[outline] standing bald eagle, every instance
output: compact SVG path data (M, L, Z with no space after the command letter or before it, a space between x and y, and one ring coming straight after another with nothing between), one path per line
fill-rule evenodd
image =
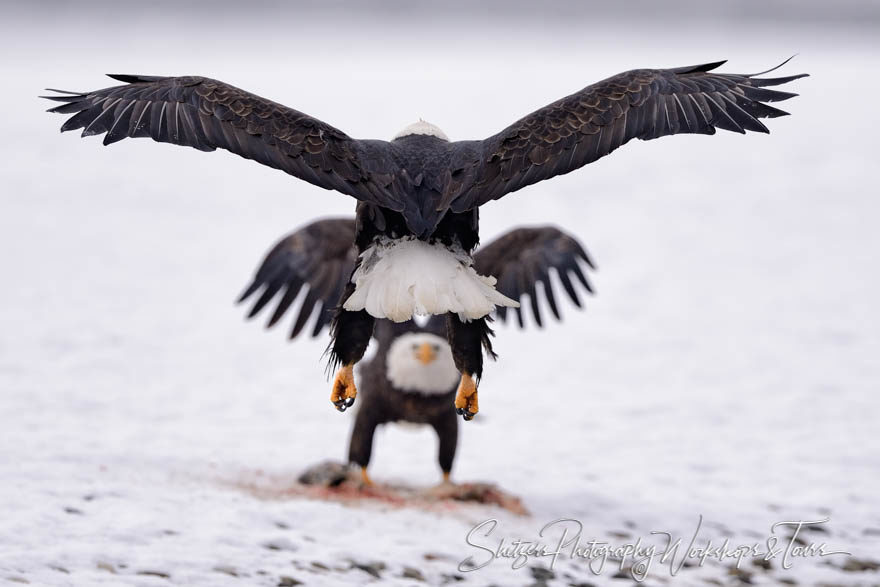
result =
M482 276L474 269L471 253L478 243L478 207L536 182L573 171L606 155L634 138L645 140L682 133L713 134L717 128L738 132L769 132L759 120L788 114L766 103L789 99L796 94L767 89L802 77L761 78L759 74L723 74L711 72L724 62L671 69L638 69L612 76L538 110L485 140L450 141L436 126L421 122L402 130L390 141L354 139L330 125L295 110L216 80L200 77L110 76L126 84L85 93L65 92L48 98L63 103L50 111L74 115L61 126L62 131L83 128L83 137L105 133L105 146L128 137L145 137L207 151L222 148L322 187L335 190L358 199L355 241L359 254L358 263L344 290L332 326L331 367L340 366L331 387L331 401L342 412L353 403L357 392L352 368L364 355L377 317L403 322L416 314L447 315L447 335L460 376L455 405L466 418L477 412L477 385L483 368L483 347L491 355L490 334L485 317L496 307L516 307L517 303L495 290L495 278Z
M373 334L377 347L375 356L360 367L361 397L349 445L349 460L361 466L364 480L369 482L366 470L371 456L374 431L381 424L399 421L431 425L439 437L439 463L445 479L449 477L457 445L457 419L453 401L460 377L446 336L447 326L445 316L434 315L422 327L411 320L399 323L384 319L377 320ZM289 234L271 248L238 301L242 302L261 292L248 314L252 319L277 298L277 304L267 323L267 328L274 327L298 299L302 300L290 334L291 340L300 334L312 316L316 314L311 336L317 336L329 322L357 261L358 253L352 243L356 229L356 219L337 218L316 221ZM497 290L515 301L528 294L535 323L542 327L543 320L539 307L539 285L554 318L561 319L550 274L554 272L573 303L581 308L576 285L578 281L586 292L593 293L582 267L595 268L586 251L575 238L554 227L531 227L513 229L477 250L472 258L477 272L497 276ZM524 326L522 309L516 307L519 326ZM495 313L502 321L506 319L505 307Z

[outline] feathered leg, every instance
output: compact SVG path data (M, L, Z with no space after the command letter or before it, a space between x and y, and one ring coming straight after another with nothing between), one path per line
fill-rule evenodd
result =
M371 458L374 432L380 422L376 419L374 410L361 408L357 413L350 440L348 460L360 466L362 479L366 485L372 485L372 482L367 474L367 468Z
M332 339L330 345L331 358L327 369L332 370L338 368L333 381L330 400L338 410L343 412L354 403L357 392L354 377L354 366L363 356L368 346L374 327L375 319L364 310L351 312L343 309L343 305L354 290L354 284L348 283L331 325Z
M452 350L453 357L456 367L462 375L455 400L456 411L466 421L471 420L478 411L478 403L477 386L482 373L483 361L483 348L493 361L497 356L492 350L491 339L493 332L488 325L490 319L486 317L464 322L454 313L447 313L447 338Z
M450 474L456 452L458 432L458 423L456 413L450 409L432 422L432 426L438 436L439 441L438 458L444 481L449 481Z

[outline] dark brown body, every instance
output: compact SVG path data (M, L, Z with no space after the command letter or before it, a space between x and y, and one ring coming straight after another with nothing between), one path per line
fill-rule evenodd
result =
M349 461L366 468L370 461L375 430L380 425L397 421L431 425L439 437L438 461L442 471L448 474L451 470L457 446L458 426L457 416L453 403L457 386L452 385L447 393L427 394L396 388L387 378L387 353L392 342L399 336L408 332L427 332L443 337L445 333L444 321L434 318L423 328L411 322L395 324L387 320L377 320L375 333L378 344L376 356L360 366L360 388L358 398L358 409L349 445Z

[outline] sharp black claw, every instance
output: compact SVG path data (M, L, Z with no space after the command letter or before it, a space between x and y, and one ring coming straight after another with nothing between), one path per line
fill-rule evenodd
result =
M356 398L348 398L346 399L336 400L332 402L338 411L343 412L348 408L352 406Z
M459 415L464 415L464 409L462 408L456 408L456 413Z

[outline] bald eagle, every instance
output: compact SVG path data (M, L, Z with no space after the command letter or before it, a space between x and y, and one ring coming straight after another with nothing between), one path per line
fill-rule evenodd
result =
M411 320L399 323L379 318L372 333L377 349L374 357L359 366L360 400L349 444L349 461L361 467L363 479L370 483L366 470L370 460L375 429L382 424L401 421L432 426L439 439L438 459L444 478L448 480L457 447L457 417L453 402L460 376L455 364L454 351L446 340L446 316L434 315L422 326ZM270 249L237 302L256 299L246 317L253 318L274 302L274 308L265 327L272 328L300 301L290 333L290 339L296 338L315 315L311 335L317 337L328 324L359 257L353 242L356 226L355 218L333 218L313 222L285 236ZM577 290L593 293L584 271L596 268L583 246L572 236L553 226L515 228L478 249L473 256L474 266L479 273L497 276L497 291L517 301L527 294L535 324L544 325L539 300L543 297L557 321L561 318L551 276L553 272L575 306L582 306ZM522 308L516 307L519 327L524 327ZM505 308L498 308L495 315L502 321L506 320Z
M341 411L352 405L357 392L353 368L366 351L377 317L403 322L416 314L446 315L448 340L461 376L454 404L467 419L477 412L477 385L483 369L483 348L491 356L490 331L485 318L494 308L517 307L517 302L497 291L495 278L477 273L471 255L478 242L478 207L539 181L573 171L608 154L634 138L645 140L682 133L714 134L716 130L769 132L760 119L788 114L768 104L796 96L791 93L767 89L805 76L766 78L760 74L724 74L712 72L724 62L668 69L637 69L612 76L535 111L485 140L450 141L436 126L421 122L404 129L390 141L356 139L313 117L216 80L195 76L173 77L111 75L125 84L85 93L56 91L49 99L63 103L50 111L71 115L60 130L83 129L82 136L103 134L105 146L128 137L144 137L207 151L221 148L358 200L355 242L360 256L350 279L345 285L332 325L330 370L338 368L331 387L331 402Z

